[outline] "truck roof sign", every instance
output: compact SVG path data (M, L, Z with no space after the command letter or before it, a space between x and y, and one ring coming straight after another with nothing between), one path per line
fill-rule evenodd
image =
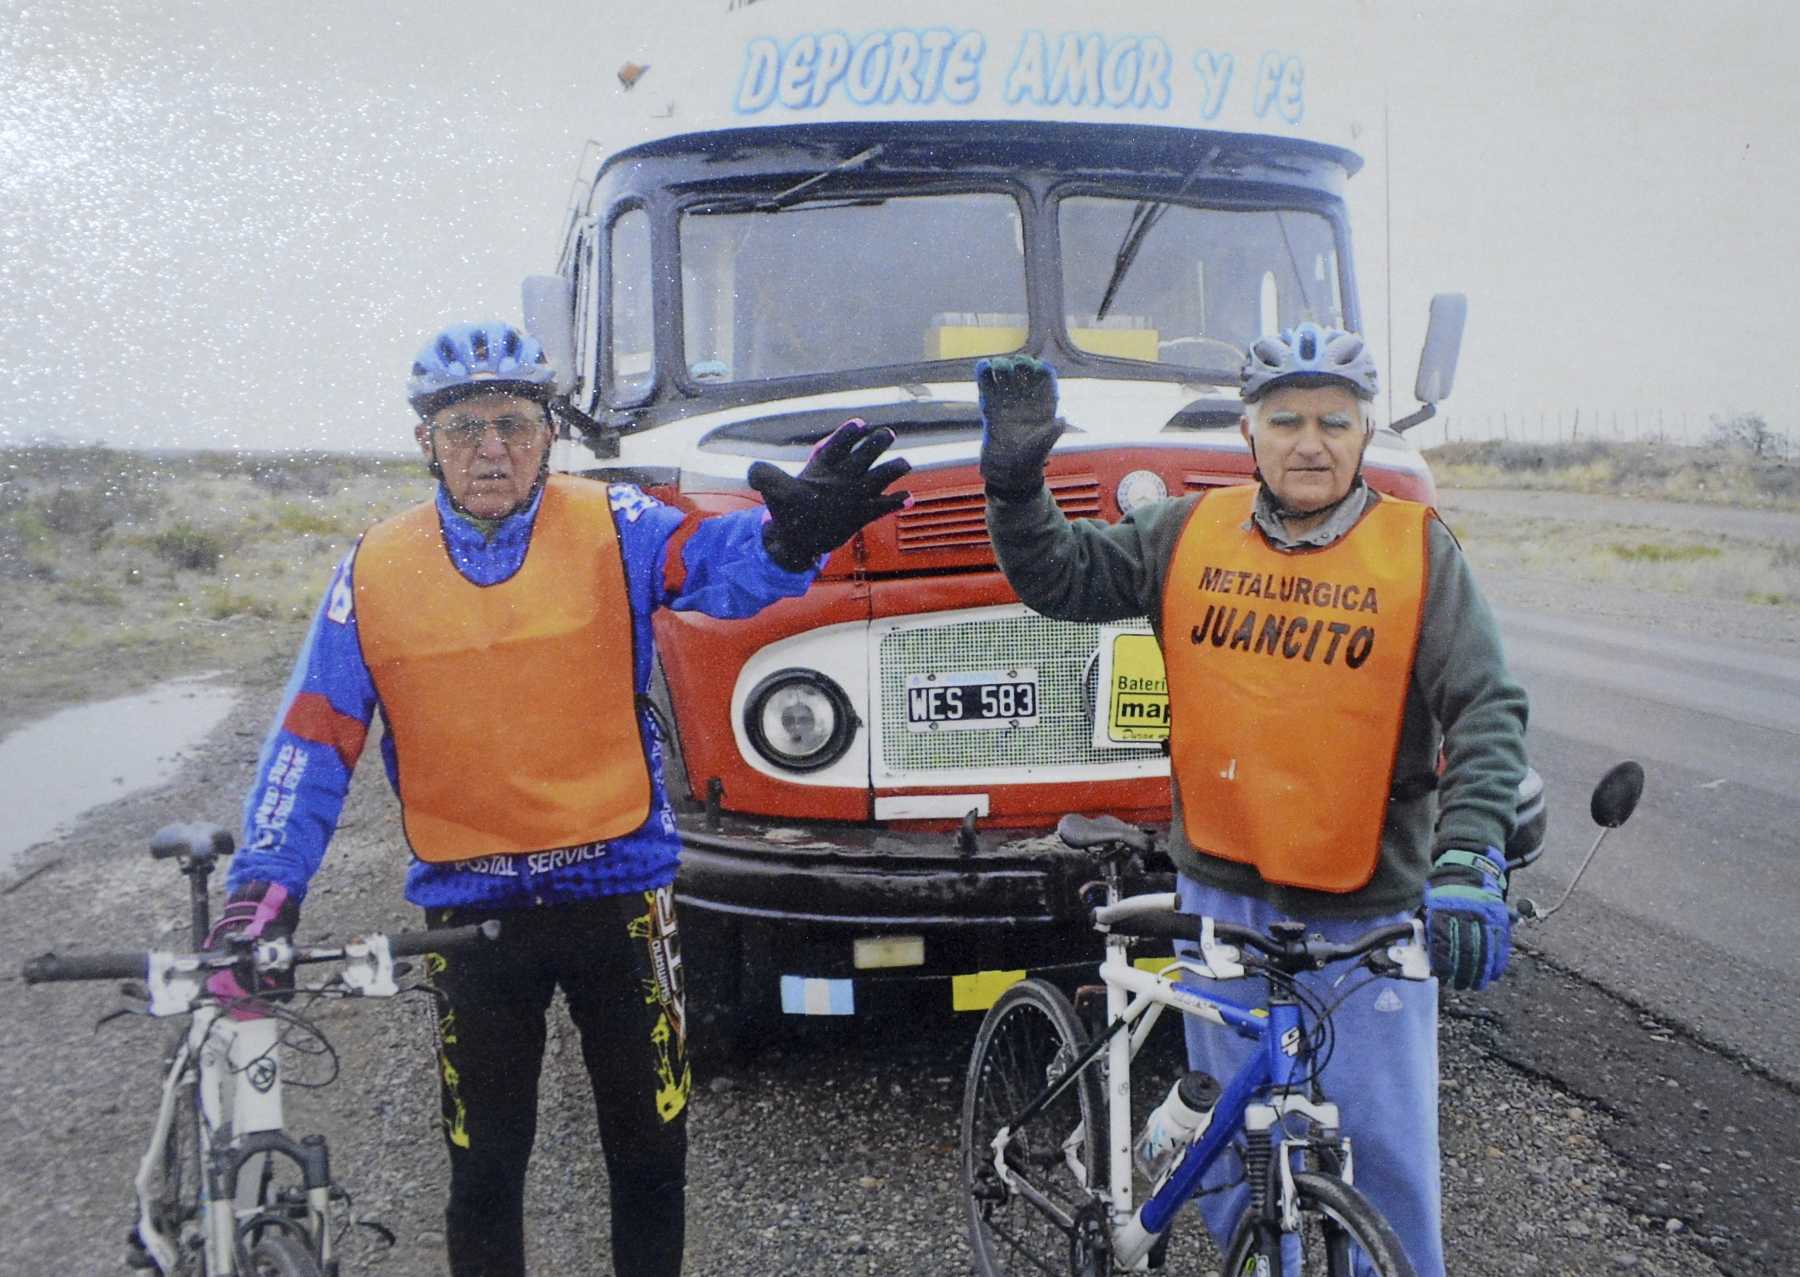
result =
M1294 136L1354 149L1374 113L1365 109L1359 119L1341 70L1359 63L1349 19L1251 21L1208 5L1152 14L1143 9L1099 11L1085 0L1041 0L1029 6L985 0L911 0L904 5L822 3L818 0L710 0L705 4L671 5L661 34L647 34L621 69L609 118L624 135L609 139L619 147L684 132L811 122L862 122L911 119L1014 119L1148 124Z

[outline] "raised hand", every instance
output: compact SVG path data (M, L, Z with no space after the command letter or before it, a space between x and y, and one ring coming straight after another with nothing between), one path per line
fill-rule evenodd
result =
M763 543L772 560L787 571L807 570L820 555L837 548L867 524L904 506L911 496L906 492L887 494L884 489L910 471L910 463L902 458L875 464L896 439L892 429L870 427L861 419L850 419L818 445L797 477L770 463L759 461L748 469L749 485L763 496L769 519L763 530Z
M1042 484L1044 464L1065 426L1055 417L1058 399L1055 370L1049 365L1027 355L983 359L976 365L975 374L983 426L980 467L988 492L1015 497L1033 495Z

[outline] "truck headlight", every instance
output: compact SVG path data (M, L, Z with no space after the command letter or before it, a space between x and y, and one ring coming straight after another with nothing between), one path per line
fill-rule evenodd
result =
M768 676L753 688L745 703L744 726L752 746L770 763L792 771L811 771L830 765L843 755L851 743L858 721L846 694L832 679L809 669L787 669Z

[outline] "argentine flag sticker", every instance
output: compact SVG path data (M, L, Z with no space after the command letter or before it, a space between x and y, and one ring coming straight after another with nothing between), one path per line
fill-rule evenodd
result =
M780 982L782 1012L787 1014L804 1015L854 1015L853 980L814 978L795 975L782 975Z

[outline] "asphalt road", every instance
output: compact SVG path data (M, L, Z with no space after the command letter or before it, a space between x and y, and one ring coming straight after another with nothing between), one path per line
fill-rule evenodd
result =
M1800 1272L1800 1009L1800 653L1788 642L1676 635L1650 623L1498 607L1509 662L1531 695L1530 756L1546 780L1550 837L1542 860L1519 875L1515 890L1549 908L1562 898L1597 833L1587 811L1590 788L1615 761L1631 757L1646 768L1645 793L1630 823L1608 834L1567 903L1545 922L1521 925L1516 934L1526 952L1503 981L1478 999L1451 999L1447 1010L1476 1022L1493 1054L1614 1116L1604 1139L1631 1171L1619 1195L1635 1217L1681 1225L1729 1273Z
M1560 899L1596 832L1587 813L1587 792L1614 760L1634 757L1647 769L1644 797L1632 822L1608 836L1567 906L1548 922L1524 928L1526 942L1583 977L1627 996L1661 1018L1800 1086L1800 861L1800 652L1738 640L1677 638L1628 624L1500 608L1499 615L1510 663L1531 694L1530 754L1545 779L1551 809L1549 849L1516 888L1547 906Z

